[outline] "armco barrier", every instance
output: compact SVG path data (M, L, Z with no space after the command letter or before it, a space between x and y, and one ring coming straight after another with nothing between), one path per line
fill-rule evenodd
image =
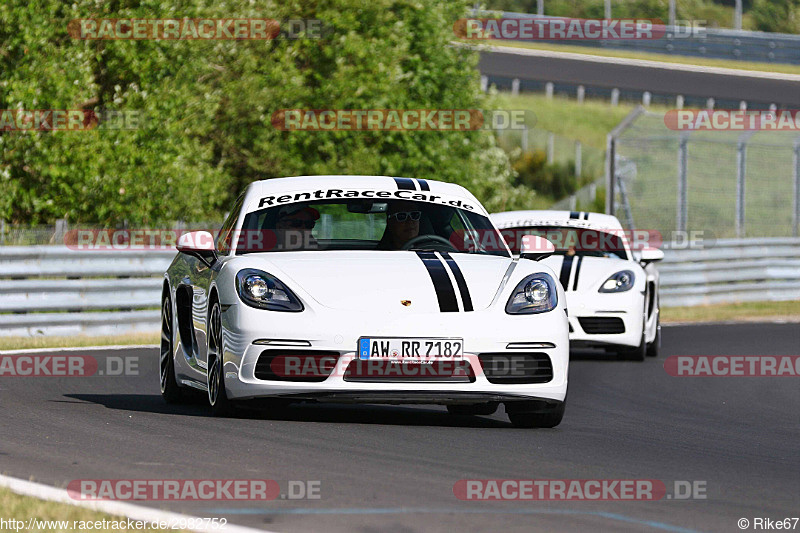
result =
M175 251L76 251L63 246L45 246L0 246L0 336L75 335L106 335L139 331L155 331L159 328L161 286L164 272L175 255Z
M573 40L568 44L592 48L599 48L648 52L680 56L688 56L772 63L800 64L800 35L714 28L706 28L692 35L690 28L664 26L663 38L648 40ZM503 12L496 15L505 18L540 18L536 15L512 12ZM540 41L552 43L562 43L565 41ZM562 17L542 17L558 19Z
M665 250L665 260L658 265L661 283L661 306L690 306L708 304L753 301L775 301L800 299L800 238L759 238L736 240L732 239L718 240L715 245L704 249Z
M175 254L171 251L109 251L99 252L77 251L60 246L32 246L28 247L0 247L0 336L104 335L140 331L157 331L159 327L162 276ZM701 249L666 249L665 260L658 265L661 276L661 305L666 306L682 306L745 301L800 299L800 238L771 238L767 239L720 240L712 247Z

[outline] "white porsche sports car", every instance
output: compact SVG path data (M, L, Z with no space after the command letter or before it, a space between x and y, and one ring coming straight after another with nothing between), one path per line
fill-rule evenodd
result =
M227 414L238 400L260 399L270 407L297 401L444 404L454 414L492 414L502 402L513 424L524 427L554 427L562 420L567 390L569 343L564 291L550 267L539 261L555 250L547 241L534 236L523 245L522 258L514 258L506 246L466 247L458 245L465 230L500 236L481 204L462 186L429 180L372 176L309 176L265 180L250 184L237 201L215 240L209 232L190 232L179 237L177 255L164 275L162 299L161 390L166 401L178 401L185 387L206 390L214 414Z
M654 263L664 258L663 252L655 248L645 247L641 250L632 251L627 234L616 217L606 214L571 211L517 211L492 214L491 218L514 252L520 235L534 234L544 237L556 247L556 254L543 261L557 273L560 286L566 291L570 326L571 347L603 347L626 358L641 361L646 355L657 356L660 345L659 302L659 276Z

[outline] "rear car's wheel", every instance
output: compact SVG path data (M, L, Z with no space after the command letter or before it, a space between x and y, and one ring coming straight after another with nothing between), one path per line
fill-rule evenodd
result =
M487 402L489 403L477 404L466 404L468 405L457 404L447 405L448 412L453 415L491 415L495 413L499 405L499 402Z
M623 359L633 361L644 361L647 352L646 333L646 329L647 321L646 314L643 313L642 320L642 330L639 345L633 348L627 347L623 347L619 352L620 357Z
M208 326L208 345L207 358L208 364L207 373L208 397L212 412L216 416L225 416L231 414L234 410L233 402L227 397L224 380L223 353L221 315L221 308L219 303L214 301L211 311Z
M163 300L162 304L161 327L160 360L160 387L162 396L167 403L177 403L182 399L183 395L175 377L173 341L173 327L171 299L167 295Z
M515 427L526 428L552 428L557 426L561 423L565 410L566 398L561 402L549 402L542 400L537 400L506 402L505 407L507 413L510 421Z

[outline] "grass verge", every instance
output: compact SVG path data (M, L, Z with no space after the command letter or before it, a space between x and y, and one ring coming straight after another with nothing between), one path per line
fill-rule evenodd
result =
M757 321L767 319L782 319L800 322L800 301L781 301L773 302L768 301L764 302L748 302L732 304L721 304L687 307L661 307L661 323L692 322L744 321Z
M136 333L114 336L89 336L51 337L0 337L0 350L28 349L66 347L100 346L121 345L158 344L160 340L159 332Z
M790 74L800 74L800 66L780 63L766 63L709 58L661 54L649 52L640 52L624 50L615 50L600 48L544 43L534 43L498 40L487 40L485 44L504 47L533 49L560 52L574 53L604 57L624 58L711 67L727 68L731 69Z
M536 116L535 128L546 130L601 150L606 150L606 135L613 129L635 108L637 104L620 102L618 106L612 106L608 101L587 99L581 104L577 100L561 96L549 98L542 94L526 93L514 96L504 92L497 95L498 106L506 109L520 109L531 110ZM663 113L667 111L667 107L649 106L650 111Z
M7 522L12 519L24 524L18 524L21 528L16 530L29 532L56 533L78 532L91 530L98 531L109 531L114 526L101 527L103 519L108 522L117 522L119 526L126 526L113 531L127 531L148 532L165 531L157 529L136 529L127 527L128 518L116 517L105 513L93 511L82 507L47 501L17 494L6 488L0 488L0 507L3 511L3 519ZM16 528L8 527L4 529L14 530Z

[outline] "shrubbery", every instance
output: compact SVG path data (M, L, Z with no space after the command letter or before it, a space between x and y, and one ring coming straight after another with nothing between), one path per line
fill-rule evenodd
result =
M0 4L0 109L124 109L145 111L148 123L137 131L120 131L0 133L0 219L37 224L66 216L71 222L113 225L124 219L135 225L175 220L209 220L221 215L241 188L253 180L299 174L384 174L446 180L467 185L490 210L528 207L536 194L529 188L514 185L510 162L489 131L457 132L283 132L271 127L270 116L277 109L426 109L487 109L493 102L479 90L478 53L451 45L453 21L463 16L470 2L429 0L290 0L281 2L128 0L106 3L91 0L7 0ZM83 18L321 18L333 31L323 40L223 41L80 41L67 36L68 21Z

